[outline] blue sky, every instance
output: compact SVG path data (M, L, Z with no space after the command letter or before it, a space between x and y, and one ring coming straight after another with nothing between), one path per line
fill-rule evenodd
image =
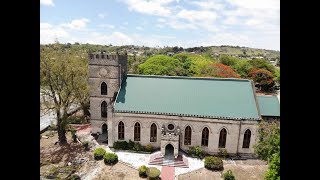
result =
M60 43L74 42L98 44L127 45L129 44L155 47L172 46L192 47L199 46L224 45L233 45L276 50L280 50L280 0L40 0L40 44L44 44L53 43L57 38Z

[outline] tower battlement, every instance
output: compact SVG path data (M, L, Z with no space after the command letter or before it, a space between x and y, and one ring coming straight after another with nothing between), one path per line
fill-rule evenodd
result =
M89 52L88 54L89 64L94 65L94 64L107 65L117 65L121 64L122 66L126 66L127 64L127 54L112 53L100 52L95 52L93 53Z

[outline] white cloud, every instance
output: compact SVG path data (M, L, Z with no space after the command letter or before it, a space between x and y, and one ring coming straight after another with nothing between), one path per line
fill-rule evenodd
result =
M149 0L151 1L143 0L123 0L128 6L128 8L130 11L134 11L145 14L160 16L167 16L171 15L171 11L169 7L167 5L174 1L175 0Z
M77 19L73 20L69 23L65 24L62 24L62 26L67 27L71 29L74 29L79 30L84 29L87 25L88 22L90 22L90 20L86 18L81 18L83 19Z
M250 19L246 21L245 24L249 26L256 26L264 23L260 20L258 19Z
M241 46L245 46L250 44L251 43L248 36L239 34L235 35L230 33L220 33L213 35L209 35L207 39L202 42L203 47L204 46L217 45L228 45Z
M52 25L48 23L40 23L40 44L43 44L54 43L55 39L64 39L70 37L69 33L61 27L55 27Z
M160 24L157 24L156 27L159 28L164 28L164 25Z
M147 33L135 34L129 34L123 33L129 30L128 22L123 22L117 26L117 32L115 26L110 24L101 24L96 27L101 28L107 28L103 31L100 29L88 29L87 26L90 20L85 18L79 19L75 19L71 22L55 25L47 23L40 23L40 29L41 43L54 42L55 37L61 42L75 42L101 44L110 44L119 45L130 44L150 46L178 46L187 47L215 45L235 45L279 50L280 46L280 20L279 16L280 10L279 0L198 0L186 1L178 5L179 0L120 0L127 5L129 11L147 15L156 16L154 19L148 17L148 22L141 18L138 25L132 27L138 30L143 30ZM157 28L164 29L170 28L175 29L174 33L178 35L181 31L181 36L177 37L171 34L150 34L142 28L151 23ZM107 29L114 31L108 34L103 33ZM98 14L98 18L105 18L105 14ZM180 30L188 30L184 32ZM188 35L183 34L186 32Z
M112 34L108 35L96 32L95 32L88 34L86 38L85 36L80 42L86 43L99 44L103 45L110 44L110 43L114 45L128 45L133 43L134 42L132 38L120 32L113 32Z
M169 27L178 30L197 30L188 32L201 35L204 34L204 36L191 39L180 39L180 41L175 43L183 42L182 45L191 45L193 46L214 43L217 45L226 44L244 46L262 47L262 42L266 41L266 47L273 49L279 49L280 43L278 40L280 37L279 33L280 11L280 0L196 0L186 1L178 5L179 1L175 0L120 0L127 4L129 10L132 11L143 14L158 16L156 19L155 27L160 29ZM272 42L267 38L273 39L274 48L271 47ZM152 42L163 44L156 41L150 41L149 44ZM269 37L263 39L262 36Z
M101 24L97 26L103 28L114 29L115 27L115 26L110 24Z
M54 43L57 38L60 43L72 43L76 42L83 43L102 44L103 45L110 44L119 45L132 44L134 43L133 39L129 36L123 33L117 31L110 33L112 34L107 34L88 30L84 32L80 31L78 31L75 29L71 29L65 26L59 25L54 25L47 23L40 23L40 44L45 44Z
M165 22L167 21L163 18L158 18L157 21L160 22Z
M239 19L235 17L231 16L232 17L227 17L223 22L224 24L231 25L239 24L240 19Z
M255 10L259 9L266 10L264 9L275 10L279 10L280 8L280 0L245 0L227 0L230 4L235 5L241 8L247 9L251 9Z
M102 19L103 19L107 16L106 15L101 13L97 15L99 16L98 17Z
M223 5L222 2L214 1L190 1L190 2L188 1L190 4L195 5L203 9L208 9L219 10L223 10L225 7L224 3Z
M197 26L194 25L194 24L182 22L177 20L169 20L166 24L175 29L198 29Z
M136 29L142 31L144 29L142 27L138 26L137 25Z
M127 30L127 27L123 26L119 26L119 28L123 30Z
M54 6L53 0L40 0L40 4L47 6Z
M177 15L177 17L184 19L186 19L192 22L197 21L213 21L217 18L217 14L216 13L212 11L205 11L207 10L202 11L188 10L183 9L185 10L181 10Z

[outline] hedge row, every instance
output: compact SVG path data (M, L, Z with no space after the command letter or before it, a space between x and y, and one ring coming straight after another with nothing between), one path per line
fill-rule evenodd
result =
M147 146L143 146L138 142L134 142L130 140L128 141L130 142L124 141L117 141L113 143L113 148L116 149L126 150L141 151L152 152L154 148L153 147L151 144L145 145Z

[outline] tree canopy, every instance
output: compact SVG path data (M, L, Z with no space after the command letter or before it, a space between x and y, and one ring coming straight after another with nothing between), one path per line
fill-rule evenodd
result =
M223 55L219 58L220 63L221 63L228 66L233 66L237 64L239 60L240 62L241 60L239 59L234 57Z
M56 112L59 141L60 144L64 144L67 142L65 134L66 130L66 126L70 117L75 113L88 105L89 95L88 96L87 77L87 57L82 57L77 54L73 54L71 51L61 50L57 50L50 48L43 48L40 52L40 90L42 95L46 96L47 101L44 102L44 106L48 109L52 109ZM55 47L59 49L59 46Z
M167 56L163 55L157 55L150 58L145 62L144 63L139 65L138 68L139 73L141 74L150 75L159 75L178 76L183 74L183 72L182 63L178 60L172 57Z
M216 63L214 64L210 64L209 66L210 70L209 75L210 75L214 77L229 78L240 78L240 76L229 66L228 66L220 63Z
M269 168L265 175L265 179L270 180L280 179L280 122L278 121L261 121L259 125L259 141L254 146L254 150L255 152L261 159L270 161L269 166Z
M241 60L237 62L233 67L236 72L243 78L248 78L248 75L250 71L251 71L253 67L248 61L249 60Z
M270 91L271 89L274 85L273 74L267 70L263 69L252 69L249 74L248 77L252 79L257 83L259 83L259 85L263 91Z
M252 68L259 69L264 69L272 73L272 75L275 71L275 67L268 61L263 59L252 59L254 60L250 60L249 63L254 67Z
M274 79L279 85L280 83L280 68L277 68L275 72L275 75Z

